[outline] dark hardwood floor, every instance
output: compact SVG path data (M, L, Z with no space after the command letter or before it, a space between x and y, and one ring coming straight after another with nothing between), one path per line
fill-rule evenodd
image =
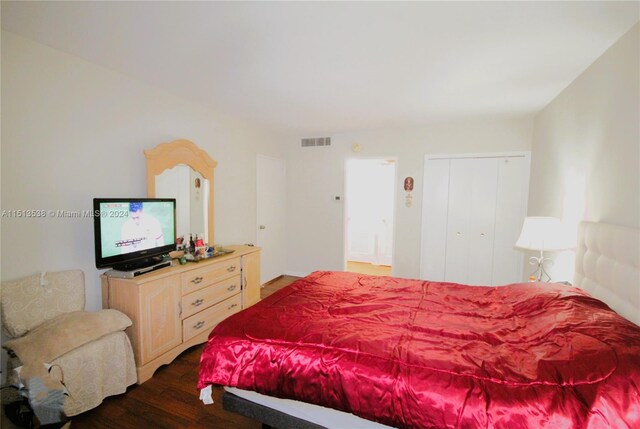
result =
M71 427L75 429L86 428L132 428L216 428L261 429L261 424L255 421L223 410L221 399L223 392L222 388L213 388L214 405L204 405L199 399L199 393L196 387L200 354L205 344L203 344L191 348L184 352L170 364L158 369L152 378L140 386L134 385L124 394L107 398L101 405L96 408L71 419ZM295 281L297 277L283 276L263 286L260 297L264 298Z

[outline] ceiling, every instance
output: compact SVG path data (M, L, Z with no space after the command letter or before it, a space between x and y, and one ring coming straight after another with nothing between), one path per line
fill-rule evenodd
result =
M514 115L538 112L640 19L639 2L192 2L2 2L2 28L210 106L225 113L301 135L328 134L342 131L419 125L435 121L490 115Z

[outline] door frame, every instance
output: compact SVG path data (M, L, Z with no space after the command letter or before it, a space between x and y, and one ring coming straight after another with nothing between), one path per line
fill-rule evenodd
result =
M393 204L393 212L392 241L391 246L392 250L391 261L391 276L395 275L396 267L396 254L397 220L398 205L399 201L398 196L401 193L397 191L399 176L399 160L398 156L383 156L357 157L356 156L344 158L343 171L343 190L344 200L342 205L343 209L343 241L342 270L346 271L347 266L348 248L348 212L347 208L348 202L348 197L347 193L348 185L348 162L354 160L393 160L395 164Z

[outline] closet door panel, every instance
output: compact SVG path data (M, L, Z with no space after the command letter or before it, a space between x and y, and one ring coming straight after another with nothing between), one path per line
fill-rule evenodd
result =
M472 190L474 179L474 159L452 159L450 167L448 217L446 249L445 282L468 283L469 242L471 218L470 214L472 201Z
M425 158L423 190L422 235L421 260L421 278L426 280L445 281L445 254L447 235L447 221L449 190L449 177L450 159L429 159Z
M523 253L515 249L514 245L519 235L527 210L529 175L529 159L524 157L510 157L499 159L498 164L498 181L496 211L496 222L500 227L496 229L495 238L493 271L493 282L497 285L502 285L523 281Z
M468 258L468 271L467 280L469 284L482 285L492 285L494 237L496 224L495 213L497 193L498 172L497 167L499 161L495 158L475 159L471 167L472 181L470 190L471 204L467 210L469 218L469 231L467 243L469 249Z

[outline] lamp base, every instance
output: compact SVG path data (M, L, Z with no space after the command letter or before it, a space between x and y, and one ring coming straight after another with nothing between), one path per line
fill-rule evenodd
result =
M534 256L529 258L529 263L537 267L537 269L532 273L531 277L535 277L537 282L551 282L551 277L545 269L544 264L547 262L553 264L553 260L549 258L545 258L543 255L543 251L540 251L540 256L536 257ZM542 279L546 276L546 280Z

